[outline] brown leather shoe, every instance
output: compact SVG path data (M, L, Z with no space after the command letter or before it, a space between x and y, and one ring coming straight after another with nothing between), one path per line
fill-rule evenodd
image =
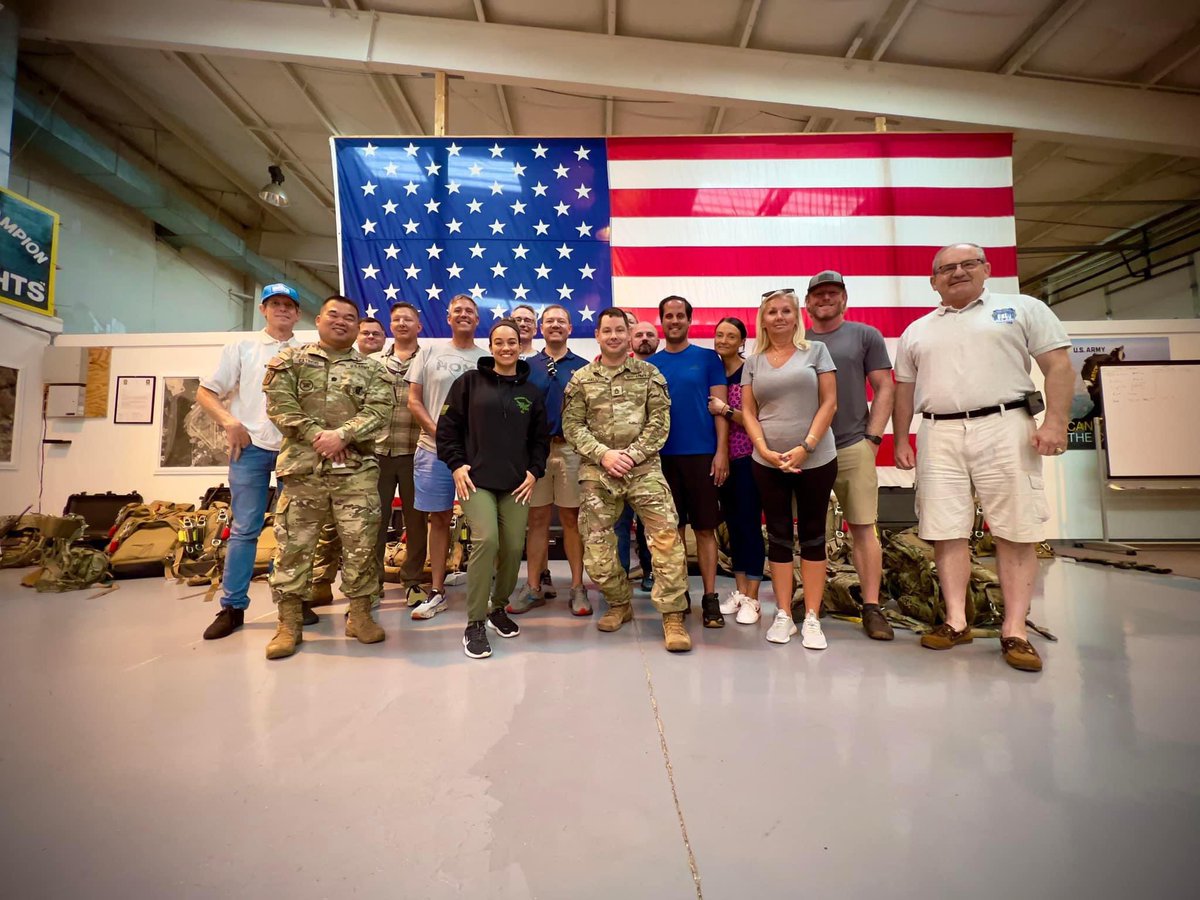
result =
M1001 637L1001 646L1004 659L1012 667L1019 670L1034 672L1041 671L1043 666L1041 658L1033 646L1026 640L1015 637Z
M862 626L865 632L871 639L883 641L890 641L894 639L894 629L884 616L879 604L875 603L868 604L864 603L862 609Z
M956 631L947 623L943 623L930 633L922 636L920 642L924 648L936 650L947 650L962 644L970 644L973 640L970 625L961 631Z

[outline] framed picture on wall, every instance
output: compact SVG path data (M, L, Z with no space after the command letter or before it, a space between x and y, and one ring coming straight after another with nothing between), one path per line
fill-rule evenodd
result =
M157 380L156 376L118 376L116 380L116 393L114 405L114 424L152 424L154 416L154 404Z
M194 474L223 473L228 469L228 453L224 429L211 420L198 403L196 398L201 378L192 376L164 376L161 394L159 472L163 474L180 473Z
M15 469L17 465L17 418L19 394L19 369L12 367L0 365L0 469Z

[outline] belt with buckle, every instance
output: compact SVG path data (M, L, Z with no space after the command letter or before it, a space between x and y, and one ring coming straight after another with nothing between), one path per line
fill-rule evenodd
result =
M1027 405L1023 399L996 405L965 411L949 413L937 413L923 412L922 414L925 418L937 421L946 420L955 420L979 418L993 415L1008 410L1023 408Z

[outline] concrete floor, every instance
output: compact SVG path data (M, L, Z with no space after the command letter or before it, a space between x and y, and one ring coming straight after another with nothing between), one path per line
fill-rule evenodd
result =
M1061 636L1058 645L1036 639L1048 665L1038 676L1005 667L993 640L939 654L922 650L907 632L891 645L871 642L849 623L827 622L824 654L764 642L770 609L759 626L692 631L698 647L688 656L667 655L648 600L639 598L636 625L609 636L554 605L522 617L520 638L493 641L494 657L476 662L462 655L463 598L452 592L452 610L429 622L412 622L391 591L381 614L388 641L370 648L341 638L341 608L310 630L298 657L268 664L262 651L274 628L264 586L254 585L253 623L220 643L198 640L214 610L184 589L154 581L125 582L111 595L38 595L17 586L18 573L0 572L0 887L13 898L645 898L888 897L1163 897L1189 894L1200 815L1200 581L1052 562L1046 564L1046 595L1034 616Z

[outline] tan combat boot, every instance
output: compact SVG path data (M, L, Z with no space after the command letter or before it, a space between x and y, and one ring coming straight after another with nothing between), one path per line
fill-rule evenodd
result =
M617 605L611 604L605 613L597 622L597 629L603 632L614 632L620 629L624 623L632 621L633 616L631 603Z
M314 582L311 587L308 605L314 607L331 605L333 602L332 584L323 582Z
M379 642L385 640L385 633L381 626L371 618L371 597L349 598L349 611L345 631L346 637L355 638L361 643L368 644Z
M279 620L276 633L266 648L266 658L273 659L285 658L294 654L298 644L302 643L302 602L296 598L288 598L277 601Z
M669 652L686 652L691 650L692 642L685 625L683 612L671 612L663 614L663 626L665 646Z

